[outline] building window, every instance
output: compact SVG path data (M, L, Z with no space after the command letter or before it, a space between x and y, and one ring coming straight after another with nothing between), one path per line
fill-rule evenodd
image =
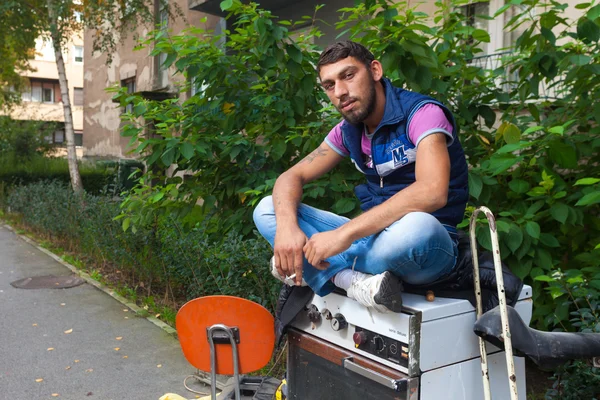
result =
M74 135L75 143L76 146L83 146L83 135L82 131L75 131Z
M83 88L77 88L77 86L74 90L73 102L74 106L83 106L84 101L83 94L84 96Z
M46 142L53 144L61 144L65 143L65 134L64 129L58 129L53 132L47 136L45 138Z
M77 63L83 63L83 46L74 46L74 62Z
M460 11L466 18L466 23L467 25L476 29L480 29L490 33L489 21L488 17L490 12L490 1L483 1L465 5L460 7ZM480 43L478 47L481 49L483 54L488 54L486 43ZM467 41L470 44L474 43L472 38Z
M132 94L136 92L136 80L135 76L121 81L121 86L125 88L127 88L127 92L128 94ZM126 106L124 111L128 113L132 113L134 104L130 103Z
M159 53L155 58L156 85L160 89L166 87L168 84L168 69L164 65L167 58L167 53ZM155 0L155 7L157 18L156 22L158 26L158 28L166 34L168 29L169 16L168 11L168 0Z
M58 80L50 80L30 79L30 89L22 92L22 101L52 103L58 103L62 101L60 87Z

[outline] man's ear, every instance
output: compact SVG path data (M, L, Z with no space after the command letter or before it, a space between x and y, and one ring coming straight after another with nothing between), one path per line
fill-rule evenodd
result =
M375 81L380 81L383 76L383 69L382 65L379 61L375 60L373 60L370 65L370 69L372 76Z

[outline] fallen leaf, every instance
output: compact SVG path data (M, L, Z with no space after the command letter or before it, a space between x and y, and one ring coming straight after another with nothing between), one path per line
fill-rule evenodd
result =
M158 318L159 318L161 314L159 313L160 314L156 314L155 317Z
M93 369L89 368L91 369L88 369L84 372L89 372L87 373L93 372Z
M115 347L114 349L115 351L119 351L121 349L119 347Z
M35 324L33 324L31 325L35 327L39 325L37 323L33 323Z
M114 339L118 340L122 340L122 337L117 337Z
M66 368L65 366L65 370L70 370L71 368L71 366L67 366Z
M41 378L39 378L35 380L37 383L38 381L38 383L43 381L43 379Z
M124 319L130 319L128 317L124 317Z
M55 397L59 397L59 394L58 393L54 393L50 396Z
M162 366L162 364L158 364L157 367L157 368L161 368Z
M54 349L55 348L51 347L46 350L48 351L53 351Z
M126 309L123 309L124 312L128 312L130 310Z
M73 332L73 329L68 329L70 330L64 331L65 334L69 334Z
M59 305L64 306L66 305L66 303L62 303Z
M122 357L125 359L126 359L129 357L126 355Z
M81 361L79 360L74 360L75 363L79 363Z

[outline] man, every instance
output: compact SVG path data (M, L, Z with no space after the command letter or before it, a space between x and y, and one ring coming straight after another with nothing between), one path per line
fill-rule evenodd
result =
M322 86L332 103L343 116L343 121L334 127L319 147L277 179L272 195L262 200L254 211L254 218L258 231L273 245L272 274L284 282L286 277L293 276L295 285L308 284L320 297L330 293L336 286L346 290L349 297L380 312L401 312L402 281L412 284L427 284L452 272L457 256L457 240L456 225L462 220L468 196L467 166L452 114L445 106L431 98L391 86L390 81L384 78L381 63L362 45L349 41L343 41L330 46L322 52L317 68ZM356 167L365 174L367 182L354 188L364 213L352 220L300 203L303 185L322 177L345 158L349 157Z

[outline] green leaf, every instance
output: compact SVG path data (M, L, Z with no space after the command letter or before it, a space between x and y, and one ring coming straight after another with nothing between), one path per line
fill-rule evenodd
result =
M552 269L553 265L553 260L549 252L539 247L536 250L536 251L534 259L534 263L539 267L545 270L549 270Z
M131 221L131 219L130 218L126 218L123 220L122 227L123 231L125 232L129 228Z
M513 179L515 180L510 181L508 185L511 190L516 193L523 194L521 193L526 193L530 188L530 184L527 182L523 180L517 179Z
M527 221L525 228L526 228L526 232L532 237L536 239L539 239L540 235L540 228L539 224L533 221Z
M592 58L586 55L578 54L576 55L572 55L568 57L569 61L575 65L580 66L588 64L592 61Z
M494 154L490 159L489 170L491 170L493 176L497 175L505 171L510 168L518 162L522 161L523 157L517 157L512 154Z
M564 168L577 168L577 154L575 148L566 143L558 141L552 141L549 146L549 155L552 160L560 166Z
M342 198L335 203L333 207L334 212L341 214L344 214L351 211L356 207L356 203L354 199L348 198Z
M162 154L161 159L161 160L166 167L168 167L173 163L175 155L175 148L173 147L168 149Z
M481 42L488 43L490 42L490 36L488 32L482 29L476 29L472 32L471 36L476 40Z
M600 182L600 179L596 178L583 178L576 181L575 185L592 185L596 183Z
M294 45L287 45L286 48L288 54L292 60L299 64L302 62L303 57L301 51Z
M220 7L222 11L226 11L230 9L233 4L233 0L225 0L220 3Z
M521 136L521 132L519 128L515 125L511 123L508 123L504 130L503 137L507 144L514 144L519 143Z
M421 90L427 90L431 87L432 79L432 74L430 70L428 68L424 67L420 67L417 72L415 79L416 82L419 86Z
M547 246L552 248L556 248L560 247L559 241L552 235L547 233L544 233L540 234L540 242Z
M544 127L542 126L534 126L527 128L523 133L523 135L527 135L527 134L531 133L544 129Z
M514 274L522 280L526 278L529 274L532 268L532 262L530 259L529 261L521 263L516 263L511 269Z
M587 194L576 203L575 206L585 206L600 203L600 191L596 191L591 193Z
M512 253L515 253L518 248L520 247L523 242L523 233L521 229L517 225L511 224L508 234L505 238L505 243Z
M184 142L181 147L180 150L181 154L188 160L189 160L194 156L195 150L193 145L188 142Z
M538 281L547 282L554 282L555 280L555 279L549 276L545 275L539 275L535 277L534 280Z
M483 183L480 176L475 174L469 171L468 178L469 194L475 198L475 199L479 199L479 197L481 194L483 187Z
M598 41L600 38L600 27L593 21L586 18L581 18L577 26L577 33L578 37L584 41L589 43Z
M598 5L597 5L588 10L587 15L587 17L588 19L593 21L600 17L600 4Z
M569 211L569 207L563 203L554 203L550 209L550 213L554 219L563 224L566 223L568 217Z

